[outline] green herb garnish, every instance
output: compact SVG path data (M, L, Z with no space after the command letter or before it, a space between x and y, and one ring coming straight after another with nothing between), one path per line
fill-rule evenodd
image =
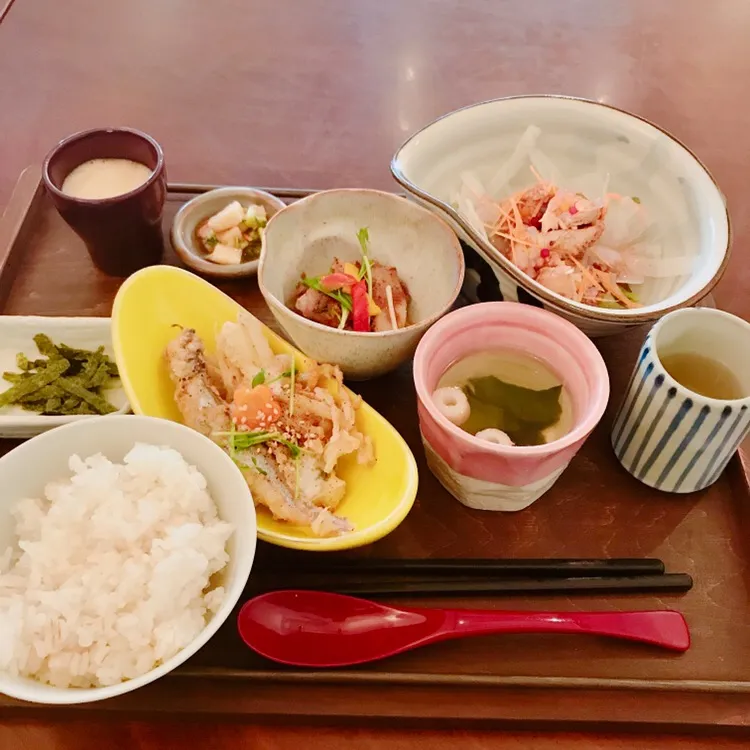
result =
M349 314L347 309L343 308L340 317L340 321L338 327L339 330L344 330Z
M291 370L285 371L273 378L268 379L265 370L261 369L251 381L251 387L254 388L259 385L265 384L270 385L286 377L291 377Z
M352 304L351 295L348 294L339 290L333 291L326 290L322 285L319 277L306 277L301 280L303 284L320 292L328 296L338 302L345 309L351 312L352 308Z
M252 455L250 456L253 466L257 472L264 476L267 476L267 471L266 471L258 465L257 461L255 456Z
M225 434L230 438L227 442L228 454L237 467L243 470L247 468L247 463L238 459L236 453L235 437L237 434L235 422L231 421L230 432ZM261 474L266 475L267 472L258 466L255 456L251 454L249 456L254 468Z
M369 230L365 227L358 230L357 237L360 245L363 258L359 276L360 279L366 276L367 280L367 290L369 295L372 296L372 273L371 262L369 256Z
M641 204L641 199L638 197L634 196L631 198L633 202L637 204Z
M229 438L228 445L228 451L230 456L235 463L237 463L236 456L236 452L234 442L234 437L237 433L236 432L236 425L233 419L230 425L230 431L228 434Z
M289 408L289 415L291 418L294 414L295 383L296 369L296 365L294 357L292 357L291 369L290 374L290 385Z
M214 235L210 235L203 240L204 244L210 249L213 249L218 243L218 238Z
M233 451L242 451L267 442L277 442L288 448L293 458L297 458L301 454L302 450L299 445L283 437L280 433L270 432L240 432L233 431L226 433L214 433L218 436L225 436L229 438L228 443Z

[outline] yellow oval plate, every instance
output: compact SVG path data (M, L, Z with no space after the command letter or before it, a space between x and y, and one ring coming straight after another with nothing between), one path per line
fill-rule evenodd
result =
M209 352L215 349L215 336L224 322L237 320L240 305L206 281L184 270L168 266L153 266L138 272L124 282L115 299L112 316L113 346L123 385L134 413L178 421L183 421L173 399L174 390L163 354L167 344L176 334L175 325L194 328L204 341ZM358 412L357 427L372 438L377 462L372 466L360 466L352 455L339 461L337 472L347 483L346 494L337 511L352 522L356 530L341 537L315 538L309 530L274 520L266 508L258 507L258 535L260 539L280 546L315 551L326 551L353 548L374 542L395 529L406 516L414 503L418 482L417 466L412 452L393 426L364 402ZM293 353L301 370L309 360L269 329L263 328L272 348L277 353Z

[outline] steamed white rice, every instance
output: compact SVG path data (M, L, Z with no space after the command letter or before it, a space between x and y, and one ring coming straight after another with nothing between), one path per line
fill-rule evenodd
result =
M7 551L0 561L0 669L60 687L90 687L110 685L142 675L178 653L196 638L223 600L224 590L210 580L229 562L225 544L233 531L231 525L220 520L203 475L174 450L138 443L118 465L99 455L69 460L72 478L48 484L41 499L21 499L13 509L19 547Z

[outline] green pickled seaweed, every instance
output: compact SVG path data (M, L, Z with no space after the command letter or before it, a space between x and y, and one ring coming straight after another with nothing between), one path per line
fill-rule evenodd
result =
M92 414L104 415L117 411L116 407L109 402L103 393L119 376L117 366L106 354L102 346L93 351L69 346L63 343L57 344L46 334L37 334L33 339L42 358L32 359L21 352L16 355L17 372L4 372L1 378L12 385L0 394L0 408L15 405L39 414L58 416Z

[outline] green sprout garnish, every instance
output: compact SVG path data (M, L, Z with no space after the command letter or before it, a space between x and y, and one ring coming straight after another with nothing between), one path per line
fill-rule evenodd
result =
M347 321L349 313L344 307L342 310L340 317L340 321L338 327L339 330L344 330Z
M298 458L301 454L302 450L299 445L283 437L280 433L272 432L236 432L233 428L230 432L214 433L214 435L228 437L230 455L236 455L236 451L243 451L267 442L277 442L288 448L293 458Z
M251 459L253 466L257 472L266 477L267 473L267 472L258 465L257 461L255 456L251 455Z
M633 196L632 199L633 202L637 204L641 204L641 200L639 197Z
M320 292L339 302L342 308L351 311L352 309L352 303L351 296L339 290L333 291L326 290L322 285L319 277L306 277L301 280L303 284Z
M291 418L294 414L295 381L296 369L296 364L294 358L292 357L291 369L290 374L290 385L289 408L289 415Z
M281 373L274 378L268 379L267 374L262 368L251 381L251 387L254 388L257 386L264 384L270 385L284 378L291 376L291 370L287 370Z
M358 231L357 236L361 249L363 260L359 275L360 279L366 276L367 280L368 294L372 297L372 271L368 245L369 241L369 232L367 228L363 227Z

